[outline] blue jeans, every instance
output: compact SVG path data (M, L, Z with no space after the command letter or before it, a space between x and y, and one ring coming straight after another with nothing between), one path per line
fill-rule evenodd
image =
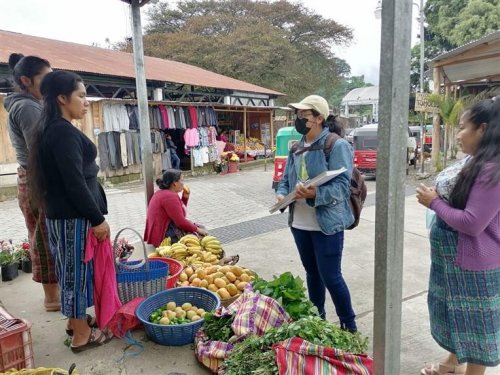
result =
M306 278L309 296L313 304L317 307L321 317L325 319L325 301L326 289L328 289L334 304L336 312L340 320L342 328L352 331L356 331L355 314L352 307L349 290L343 278L341 270L341 263L344 239L344 232L339 232L333 235L326 235L319 231L309 231L297 229L292 227L291 230L300 255L301 260L306 272Z
M175 169L180 169L180 159L176 153L176 151L172 149L170 150L171 156L171 160L172 168Z

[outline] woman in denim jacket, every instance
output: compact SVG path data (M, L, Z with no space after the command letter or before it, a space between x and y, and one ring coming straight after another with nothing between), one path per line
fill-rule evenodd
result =
M353 151L349 143L341 138L336 141L330 152L328 160L325 156L324 146L330 131L342 135L342 129L329 114L329 106L325 99L316 95L311 95L299 102L288 105L296 110L297 118L295 124L297 131L303 135L296 152L290 152L284 174L277 190L277 199L281 200L294 190L297 200L289 206L289 224L305 270L310 301L318 308L321 317L325 319L325 297L327 288L331 296L342 327L354 333L357 329L350 294L341 272L341 263L344 239L344 231L355 221L349 204L350 186L353 164ZM347 171L319 187L303 188L302 183L328 170L335 170L343 167ZM302 151L309 147L315 150Z

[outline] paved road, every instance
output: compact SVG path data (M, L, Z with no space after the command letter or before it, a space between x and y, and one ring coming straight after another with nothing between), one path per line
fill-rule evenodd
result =
M270 187L272 172L256 169L231 175L202 177L187 180L193 191L189 209L190 218L204 224L224 241L227 254L240 254L240 263L254 270L267 280L276 274L288 271L305 278L290 231L286 228L286 215L269 215L267 209L274 202L274 195ZM42 308L41 289L30 280L30 275L23 274L12 282L0 283L0 299L14 315L28 319L33 325L32 331L36 365L51 367L68 367L74 361L82 374L114 375L141 374L163 375L175 372L190 375L204 375L208 373L196 363L191 347L164 347L152 344L139 330L135 336L146 349L138 356L119 361L128 346L124 341L116 340L102 348L74 356L63 345L65 323L59 313L46 313ZM405 202L404 278L403 287L401 350L401 373L392 375L415 375L426 362L435 362L443 356L443 352L430 336L426 299L429 268L429 244L425 227L425 209L410 195ZM376 186L375 181L368 181L369 197L362 215L362 224L354 231L346 231L343 272L350 289L360 331L367 335L373 346L374 278L374 256L375 210L373 206ZM139 183L107 190L110 211L109 221L114 232L123 227L132 227L142 232L144 221L144 196ZM16 201L0 202L0 239L8 235L15 239L21 239L25 234L23 220ZM329 319L337 321L332 303L328 297L326 306ZM417 182L409 176L406 189L407 195L413 194ZM499 374L498 369L488 369L487 375Z
M186 178L186 182L191 188L191 196L188 208L188 217L193 221L204 225L215 235L220 236L223 242L228 242L286 227L286 215L269 215L268 209L274 202L274 191L270 188L272 179L272 170L265 171L260 167L255 169L233 174ZM145 200L141 183L133 183L106 189L109 207L108 221L114 234L119 230L126 227L130 227L142 233L145 221ZM27 235L23 217L18 207L16 199L0 203L0 238L8 238L16 242L23 240ZM367 180L368 191L367 206L373 205L375 201L376 180ZM413 194L415 184L413 179L409 177L407 187L407 194ZM247 221L247 225L237 225ZM230 232L224 228L229 226Z

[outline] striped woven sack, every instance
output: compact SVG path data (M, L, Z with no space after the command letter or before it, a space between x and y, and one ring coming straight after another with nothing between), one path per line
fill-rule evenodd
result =
M297 337L294 337L273 345L273 349L276 354L276 358L279 371L279 375L371 375L373 372L373 359L365 355L348 353L337 349L316 345Z

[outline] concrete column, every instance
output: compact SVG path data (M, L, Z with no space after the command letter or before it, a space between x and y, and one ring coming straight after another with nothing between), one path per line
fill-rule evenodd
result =
M140 8L140 4L139 0L131 0L131 12L133 36L133 47L136 78L136 83L140 129L142 156L143 177L144 179L146 199L146 206L147 206L154 192L153 181L153 162L149 121L147 89L144 62L144 58L141 21Z
M404 212L407 136L409 92L409 80L411 40L411 1L391 0L384 0L382 4L382 31L379 98L379 145L377 159L377 184L376 207L375 247L374 336L373 346L374 350L374 375L394 375L400 373L402 287L404 232Z

